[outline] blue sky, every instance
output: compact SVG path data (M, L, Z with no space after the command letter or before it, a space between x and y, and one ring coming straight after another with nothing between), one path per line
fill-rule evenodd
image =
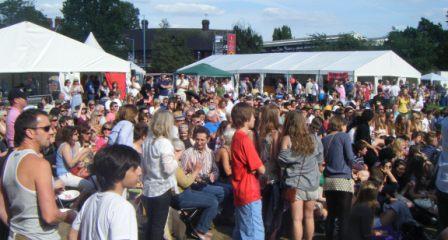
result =
M356 32L368 37L379 37L384 36L394 27L402 29L408 26L416 26L421 17L427 18L434 22L439 22L446 28L445 16L448 9L448 0L195 0L191 1L167 0L130 0L140 11L141 17L145 17L150 23L150 27L158 27L161 19L167 18L172 27L193 28L201 28L201 20L207 15L211 23L210 27L214 29L230 29L234 23L239 22L249 24L262 36L264 41L271 41L273 28L285 25L290 26L294 37L303 37L315 33L335 34L345 32ZM61 16L62 0L35 0L36 7L50 17Z

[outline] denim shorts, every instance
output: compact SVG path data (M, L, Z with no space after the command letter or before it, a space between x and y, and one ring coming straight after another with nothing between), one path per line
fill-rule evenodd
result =
M235 208L235 225L233 233L233 240L262 240L265 238L263 221L262 216L262 203L260 199L256 201L243 206L239 206Z

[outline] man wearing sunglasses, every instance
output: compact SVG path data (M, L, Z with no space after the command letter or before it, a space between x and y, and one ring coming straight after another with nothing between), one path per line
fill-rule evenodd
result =
M49 162L42 157L41 150L50 146L52 137L54 133L47 114L41 110L31 109L20 114L15 122L15 132L14 141L16 148L8 157L5 164L0 189L0 217L4 224L9 224L9 239L60 239L57 229L57 224L63 221L71 224L77 213L72 210L61 212L58 208L55 201L55 192L53 185L52 170Z

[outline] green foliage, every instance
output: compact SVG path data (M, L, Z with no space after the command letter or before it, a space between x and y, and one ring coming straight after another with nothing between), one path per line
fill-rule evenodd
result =
M3 27L15 24L24 21L28 21L45 27L49 27L49 23L45 15L40 11L36 9L34 4L32 1L20 0L7 0L0 3L0 27Z
M341 34L339 38L335 40L329 39L327 35L323 34L316 33L316 34L311 35L312 41L311 45L316 46L311 50L316 51L350 51L363 50L374 49L375 47L365 39L361 39L357 38L351 34Z
M93 32L98 41L105 51L125 58L129 50L125 38L125 32L139 27L139 10L134 7L132 3L119 0L86 0L82 1L76 0L66 0L63 4L62 12L64 16L61 32L66 35L83 42L91 31Z
M180 35L173 36L168 29L163 28L158 30L153 41L154 41L152 45L152 61L151 72L175 72L179 68L183 66L187 65L193 62L194 60L190 50L186 46L186 36Z
M239 54L250 53L257 53L261 52L263 44L263 40L261 35L257 34L251 27L252 26L245 26L244 24L238 23L233 26L233 31L236 35L237 49L237 53Z
M425 73L428 72L446 68L446 64L448 59L448 46L447 42L448 38L448 32L443 30L442 26L439 24L435 24L424 18L422 18L419 23L417 28L409 27L402 31L394 30L389 33L387 42L385 43L386 47L391 49L419 70Z
M292 35L290 27L286 25L281 26L283 27L275 28L274 30L272 38L273 38L273 41L279 40L283 40L292 39Z

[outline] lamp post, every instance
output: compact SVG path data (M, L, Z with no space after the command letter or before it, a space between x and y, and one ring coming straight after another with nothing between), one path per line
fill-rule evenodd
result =
M133 62L135 62L135 40L132 38L126 37L126 39L131 41L132 43L132 59L129 59Z
M148 21L143 17L142 23L143 37L143 68L146 69L146 30L148 25Z

